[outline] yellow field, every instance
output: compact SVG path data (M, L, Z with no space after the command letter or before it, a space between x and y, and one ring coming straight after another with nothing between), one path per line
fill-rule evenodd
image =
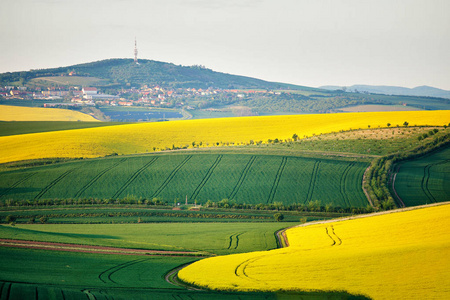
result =
M0 163L30 159L57 157L95 157L107 155L115 152L119 154L130 154L148 152L152 152L154 147L159 150L174 146L179 147L202 142L203 146L210 146L229 143L247 143L251 140L265 142L269 139L290 139L294 133L301 137L336 131L371 127L371 128L386 127L387 122L394 126L401 125L406 121L411 125L442 125L450 123L450 111L414 111L412 112L386 112L303 115L252 117L213 119L191 120L165 122L130 124L104 127L0 137Z
M276 250L210 258L199 261L181 270L178 275L184 281L213 289L245 291L258 290L266 291L287 290L299 290L346 291L353 294L362 294L374 299L450 299L450 210L450 204L344 221L326 223L294 228L287 231L290 247Z
M66 109L47 108L29 107L10 106L6 105L0 105L0 121L99 121L91 116L83 113Z

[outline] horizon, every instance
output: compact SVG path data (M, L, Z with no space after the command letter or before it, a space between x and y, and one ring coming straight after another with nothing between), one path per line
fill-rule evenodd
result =
M445 91L450 91L450 90L446 90L439 87L426 85L422 85L410 87L403 86L387 85L375 85L360 83L345 86L331 85L333 84L317 86L313 88L330 87L350 88L353 86L383 87L398 88L404 88L413 89L423 87L429 87L439 89ZM22 70L9 72L10 73L15 72L27 72L35 70L41 70L48 69L69 67L78 65L85 64L93 63L107 60L122 59L126 59L131 61L135 58L124 57L122 58L117 57L113 58L107 58L94 61L84 62L61 66L55 66L37 69ZM138 61L141 60L154 61L164 63L172 64L183 67L190 67L195 65L179 65L169 62L160 61L151 59L141 58L138 57ZM293 84L291 83L275 81L270 81L256 77L252 77L253 78L270 82L276 82L280 83ZM224 73L226 74L238 76L251 77L244 74ZM218 71L213 69L211 70L215 72L223 73L225 72ZM294 82L293 86L294 85L303 86L300 84L295 84ZM1 72L0 74L4 73L8 73L8 72ZM313 86L305 86L307 87L311 87Z
M256 78L268 81L315 87L328 85L343 86L362 85L407 87L428 86L450 91L450 62L447 58L450 48L450 19L445 15L450 9L450 2L442 0L406 0L393 3L387 0L371 1L346 0L338 1L321 0L315 1L282 0L278 1L262 0L157 0L105 1L6 0L0 15L0 37L6 42L1 45L0 72L14 72L74 65L102 60L106 57L134 58L134 40L137 38L138 57L186 66L201 65L219 72ZM21 14L10 14L17 10Z

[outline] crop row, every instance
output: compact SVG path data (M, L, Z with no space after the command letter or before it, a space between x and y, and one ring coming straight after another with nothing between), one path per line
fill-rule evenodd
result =
M87 160L6 172L0 173L0 201L12 200L77 199L89 198L112 199L152 199L157 198L163 201L183 203L185 198L191 203L195 201L200 204L211 200L216 202L225 199L234 200L238 203L256 204L281 202L284 206L295 203L306 203L317 200L324 204L343 207L366 207L367 203L361 188L362 175L365 168L365 163L303 158L261 155L205 154L179 155L140 156L124 158L113 157L105 159Z

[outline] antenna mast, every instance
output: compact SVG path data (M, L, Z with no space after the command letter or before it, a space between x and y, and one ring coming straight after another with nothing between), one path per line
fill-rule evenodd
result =
M135 41L134 56L134 61L136 64L140 64L138 63L137 54L138 54L137 45L136 37L135 36Z

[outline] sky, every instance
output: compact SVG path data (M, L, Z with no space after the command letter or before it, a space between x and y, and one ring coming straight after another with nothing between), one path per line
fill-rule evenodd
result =
M112 58L132 58L134 54L134 42L137 38L139 58L173 63L177 65L203 65L216 71L259 78L265 80L317 87L324 85L350 86L354 84L387 85L411 87L427 85L450 90L450 0L156 0L0 0L0 72L8 72L66 66Z

